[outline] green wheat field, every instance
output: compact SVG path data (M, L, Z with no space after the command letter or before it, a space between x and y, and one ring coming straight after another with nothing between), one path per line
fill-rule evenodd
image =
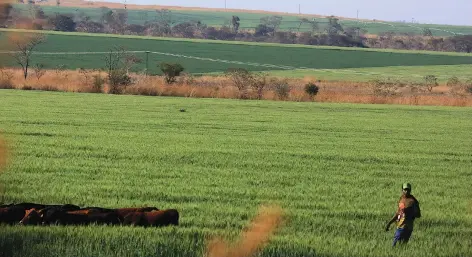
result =
M106 69L105 59L114 47L123 46L127 51L152 51L148 56L143 52L135 53L143 61L134 66L131 71L140 72L146 70L146 58L148 62L148 68L151 74L163 75L158 65L163 62L176 62L182 64L186 72L198 75L205 74L220 74L230 68L243 68L253 71L262 71L271 73L278 76L291 77L311 76L325 80L354 81L366 81L377 78L399 78L406 81L422 81L425 75L436 75L440 82L446 82L450 77L455 76L464 81L471 78L470 72L472 65L471 54L461 53L417 51L406 51L382 49L370 49L292 45L238 42L210 40L196 40L98 34L52 32L41 31L46 37L46 43L39 45L31 59L32 66L41 63L49 70L65 64L67 69ZM27 35L30 31L0 29L0 40L6 41L8 36L15 35ZM5 67L20 67L4 52L0 57ZM5 45L0 47L0 51L16 50Z
M179 227L143 228L100 226L40 227L0 226L0 256L26 257L49 256L203 256L206 240L215 235L231 239L236 237L255 215L260 204L277 204L285 210L284 223L257 256L381 256L472 256L472 194L470 188L472 156L471 148L472 108L310 103L157 97L8 90L0 90L0 129L14 146L10 165L0 178L4 186L3 202L69 203L83 206L122 207L155 206L161 209L177 207L181 216ZM413 184L413 193L420 202L423 216L416 223L411 242L404 248L392 249L393 230L385 233L384 224L395 212L401 185L405 180Z

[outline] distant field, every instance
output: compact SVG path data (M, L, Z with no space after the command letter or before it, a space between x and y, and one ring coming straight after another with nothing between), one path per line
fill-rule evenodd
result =
M366 81L377 78L393 78L405 81L423 81L424 76L429 75L435 75L438 79L439 82L445 83L450 78L454 76L458 77L460 80L465 81L472 79L472 65L433 65L431 66L397 66L374 68L363 68L341 69L306 70L274 71L269 73L276 76L293 77L299 77L312 76L317 79L324 80L349 81Z
M359 22L352 20L343 20L339 22L346 27L360 27L367 30L369 34L378 34L384 32L411 33L422 34L422 28L431 28L434 36L451 36L455 33L472 34L472 26L459 26L445 25L423 24L406 23L363 21ZM172 19L178 23L188 21L195 21L199 20L206 24L213 26L221 26L229 23L233 15L238 15L241 19L241 29L254 29L260 22L260 18L271 15L266 13L245 13L205 11L172 10ZM43 6L42 7L46 14L50 15L56 13L73 13L83 12L97 22L102 14L99 5L95 8L69 7ZM130 24L143 24L147 21L152 21L157 19L157 14L155 10L128 10L128 18ZM299 17L292 15L282 15L283 19L281 26L281 30L293 30L298 31L299 23ZM28 9L27 5L21 4L15 4L15 7L22 11L24 15L28 13ZM319 18L315 19L320 23L321 30L325 28L328 22L326 18ZM304 25L300 27L300 31L310 31L309 25Z
M292 70L301 68L320 69L338 69L376 67L405 66L447 65L472 64L472 58L467 54L451 53L395 51L330 47L319 47L292 45L264 44L213 41L209 40L182 40L145 37L126 37L77 33L49 33L47 43L38 47L37 52L48 52L55 55L40 55L34 56L33 62L46 64L46 68L52 68L63 63L72 69L81 68L105 68L103 59L108 53L95 53L83 54L79 52L107 52L114 46L122 45L130 51L156 51L149 55L149 67L151 72L159 74L157 64L161 62L180 62L188 72L195 73L221 72L231 67L239 67L254 70ZM147 64L143 62L134 70L143 70ZM0 34L0 40L5 40L5 29ZM140 58L145 59L145 53L137 53ZM4 61L5 65L15 65L14 63ZM182 56L169 56L173 54ZM62 54L53 54L58 52ZM79 54L71 54L75 52Z
M58 203L109 207L146 205L161 208L177 208L181 214L181 224L178 228L82 227L0 227L0 256L18 257L55 256L67 257L78 256L202 256L204 239L211 235L235 236L250 221L260 203L276 203L286 211L286 222L260 256L374 257L407 256L472 256L472 223L470 209L470 181L472 108L462 108L334 104L129 96L0 90L0 129L14 145L14 157L8 170L0 177L5 186L4 201ZM394 213L401 183L406 181L413 183L413 193L420 200L423 217L417 221L410 246L403 250L390 249L394 231L384 232L384 224ZM180 113L179 108L185 108L188 112Z

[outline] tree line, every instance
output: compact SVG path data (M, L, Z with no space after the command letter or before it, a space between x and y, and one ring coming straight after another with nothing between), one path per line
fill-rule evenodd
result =
M241 18L235 15L222 26L210 26L198 20L178 22L171 11L166 9L156 10L156 18L143 24L129 24L127 9L117 10L101 7L99 20L94 20L83 11L72 14L63 14L57 13L47 16L39 5L29 4L27 14L22 13L14 8L9 4L3 4L0 16L0 25L4 27L17 28L25 28L37 30L50 30L70 32L104 33L128 35L157 36L219 40L259 42L290 44L319 45L348 47L381 48L440 51L472 52L472 35L458 35L447 37L434 37L430 29L425 28L422 34L385 32L376 36L368 35L368 31L359 27L345 27L340 24L338 19L334 16L328 17L328 22L322 26L317 19L300 18L296 28L289 31L282 31L280 28L284 18L280 16L270 16L262 17L259 24L253 30L240 29ZM301 32L300 27L309 25L310 31Z

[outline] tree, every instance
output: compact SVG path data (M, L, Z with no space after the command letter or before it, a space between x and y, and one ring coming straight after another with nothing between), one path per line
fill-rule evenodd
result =
M272 35L276 34L275 33L279 28L281 24L283 18L280 16L268 16L260 19L261 24L265 25L272 30Z
M248 87L253 84L254 79L253 74L249 71L245 69L241 68L229 68L225 73L226 76L230 79L234 86L238 88L239 92L239 98L242 99L247 99L248 97Z
M73 15L69 14L57 14L56 12L56 16L50 18L50 23L54 26L54 30L58 31L71 32L75 31L76 29L76 24L74 21Z
M1 26L5 26L5 25L8 20L10 16L10 12L12 11L12 5L7 3L4 3L0 4L0 24Z
M264 90L267 86L269 82L268 75L265 73L256 73L258 74L254 74L251 79L251 86L256 92L258 101L259 100L261 100L263 96Z
M309 23L313 34L319 30L319 24L315 19L314 17L311 22L310 20Z
M236 33L238 32L240 24L240 18L237 16L232 16L232 24L233 32Z
M43 34L31 34L33 35L24 36L18 37L20 36L13 36L9 38L9 42L12 44L16 51L11 55L18 64L22 67L24 78L26 79L28 75L28 69L31 63L31 56L37 46L47 40Z
M432 31L428 28L423 28L423 32L422 30L423 36L428 37L433 37Z
M460 52L464 52L471 53L472 51L472 35L458 35L460 36L456 36L449 38L449 40L452 44L454 47L455 51Z
M305 91L310 97L310 99L312 99L317 95L319 91L319 87L315 84L311 82L305 85Z
M298 29L299 32L301 27L304 23L311 25L310 26L311 30L313 34L317 31L319 30L319 24L314 18L311 20L310 20L306 18L301 18L300 21Z
M133 59L132 55L128 54L123 47L114 47L110 52L108 56L105 57L105 61L106 67L108 71L108 79L110 87L108 92L111 94L121 94L123 89L132 84L131 77L127 74L129 69L133 63L131 65L129 59Z
M177 76L180 76L180 73L185 70L184 69L182 65L177 63L161 63L160 67L165 76L165 80L167 84L171 84L175 82Z
M338 32L343 32L344 30L341 25L338 21L339 21L339 19L333 16L329 16L331 17L328 17L328 27L326 28L326 32L331 35L336 34L340 33Z
M437 77L433 75L428 75L424 77L426 89L431 93L434 87L438 86L439 85L437 81Z
M195 33L195 26L193 23L189 22L182 22L184 23L180 23L174 26L172 30L172 34L175 36L186 38L193 38Z
M255 29L255 36L269 36L270 34L274 34L274 29L264 24L259 24Z
M172 32L172 27L174 26L175 22L172 18L172 13L170 10L166 9L162 9L160 10L156 10L157 15L156 19L157 25L158 23L161 28L161 31L166 33L167 34L171 34Z

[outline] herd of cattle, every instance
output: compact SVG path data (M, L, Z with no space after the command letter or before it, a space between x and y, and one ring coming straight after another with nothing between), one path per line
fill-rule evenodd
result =
M48 205L32 203L21 203L17 204L0 205L0 223L13 225L17 224L22 225L87 225L92 224L125 225L151 227L155 227L173 225L178 225L179 221L179 212L175 209L160 210L155 207L129 208L124 208L110 209L98 207L88 207L82 208L78 206L69 204L61 205Z

